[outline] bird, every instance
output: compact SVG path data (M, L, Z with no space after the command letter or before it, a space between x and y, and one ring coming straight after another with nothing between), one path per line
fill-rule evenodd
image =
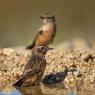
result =
M32 86L39 85L41 80L44 73L44 71L46 67L46 62L47 64L45 56L48 50L50 50L54 49L47 46L38 46L34 48L33 48L31 57L30 58L25 67L23 72L21 76L17 81L17 82L12 85L16 87L28 86Z
M40 28L39 28L37 33L31 45L27 46L26 49L30 50L34 48L36 46L44 45L48 45L53 42L56 32L56 23L55 16L51 14L47 13L43 14L39 17L42 19L42 24Z

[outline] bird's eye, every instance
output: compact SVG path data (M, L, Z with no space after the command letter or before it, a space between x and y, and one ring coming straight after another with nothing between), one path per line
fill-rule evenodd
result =
M44 48L44 46L41 46L41 50L45 49Z

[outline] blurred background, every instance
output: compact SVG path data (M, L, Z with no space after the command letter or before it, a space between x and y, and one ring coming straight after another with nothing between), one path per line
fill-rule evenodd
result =
M22 45L26 45L32 42L33 38L34 38L38 28L40 27L40 24L41 22L39 18L40 15L47 12L54 14L56 18L57 26L57 34L55 38L54 44L58 44L66 40L68 40L76 38L83 38L89 40L95 40L95 0L0 0L0 47L10 47Z

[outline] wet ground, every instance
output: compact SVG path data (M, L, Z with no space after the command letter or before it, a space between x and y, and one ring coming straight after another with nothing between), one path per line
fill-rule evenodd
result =
M37 87L27 87L19 88L15 88L11 86L9 86L4 89L0 92L0 95L95 95L95 87L93 86L91 86L91 88L87 90L87 88L86 90L84 86L83 88L81 87L77 88L79 87L64 88L64 85L60 84L56 84L58 85L46 86L48 87L43 86Z

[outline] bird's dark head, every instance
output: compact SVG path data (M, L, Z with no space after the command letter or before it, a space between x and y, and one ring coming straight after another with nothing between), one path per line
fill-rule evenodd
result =
M44 55L48 52L47 51L54 49L47 46L37 46L39 47L35 47L32 52L33 54L40 55Z
M39 17L43 20L44 23L51 22L55 22L55 18L54 15L47 13L44 14Z

